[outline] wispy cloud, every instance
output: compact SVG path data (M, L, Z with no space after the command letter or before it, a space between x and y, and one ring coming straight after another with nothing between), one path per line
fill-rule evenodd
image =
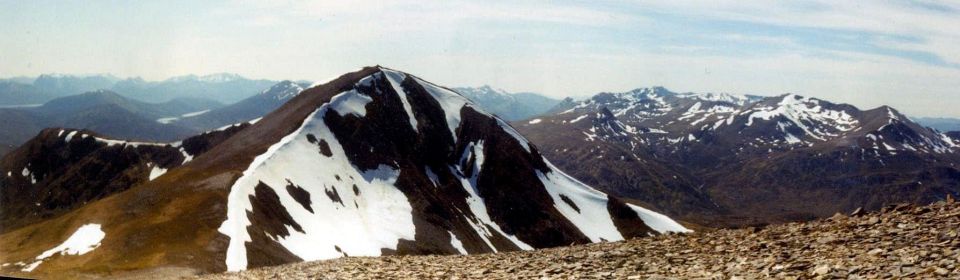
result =
M381 64L401 69L450 86L489 84L515 91L536 91L555 96L584 95L657 84L681 91L719 91L760 94L799 93L868 107L886 103L911 114L960 116L960 91L960 3L916 0L864 1L654 0L594 1L417 1L405 0L307 1L225 0L203 1L172 0L163 2L0 2L0 76L31 75L47 72L106 72L157 79L189 73L236 72L246 76L279 79L324 79L364 65Z
M657 13L687 17L698 17L710 20L749 23L761 28L800 28L801 33L810 32L819 33L817 41L824 44L843 43L844 39L853 39L858 47L869 46L874 50L887 50L888 56L915 57L918 61L956 68L960 68L960 36L956 30L960 29L960 5L953 3L943 3L928 1L790 1L713 1L709 2L678 0L658 2L642 2L643 9ZM918 52L926 53L920 56Z

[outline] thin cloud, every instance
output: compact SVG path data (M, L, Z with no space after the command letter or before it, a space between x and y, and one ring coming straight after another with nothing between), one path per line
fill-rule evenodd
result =
M960 40L955 30L960 29L960 15L955 5L940 3L913 1L866 2L856 1L815 1L793 2L767 1L712 1L708 2L678 0L680 1L642 2L645 9L660 13L703 17L712 19L745 22L757 24L796 27L817 28L842 32L860 32L878 35L875 37L890 36L916 37L921 39L910 43L901 43L885 46L899 50L928 52L943 61L942 66L957 67L960 63L960 53L955 46Z

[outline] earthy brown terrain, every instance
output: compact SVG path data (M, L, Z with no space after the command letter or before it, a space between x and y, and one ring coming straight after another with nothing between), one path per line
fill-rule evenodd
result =
M255 269L237 273L213 274L196 277L200 279L481 279L516 278L573 279L809 279L955 279L960 276L960 241L957 237L960 224L960 204L950 199L922 207L906 205L890 206L874 213L845 215L803 223L792 223L758 228L706 231L682 235L668 235L624 241L531 251L463 256L394 256L375 258L350 257L327 261L308 262Z

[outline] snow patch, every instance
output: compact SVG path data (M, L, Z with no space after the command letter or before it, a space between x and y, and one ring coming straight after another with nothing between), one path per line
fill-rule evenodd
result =
M451 241L451 245L462 255L467 255L468 253L463 246L462 242L452 233L454 232L447 231L450 235Z
M460 159L456 168L451 168L451 172L455 174L461 182L462 186L469 195L466 199L469 209L473 214L473 218L468 217L468 221L477 233L493 252L498 252L497 248L493 245L489 238L494 236L488 229L492 229L509 240L523 250L532 250L533 247L525 243L514 236L506 233L491 219L484 201L478 194L477 184L477 180L482 168L484 161L484 157L483 140L475 143L471 142L465 147ZM459 163L467 163L470 157L474 157L474 164L471 166L463 166ZM467 173L469 167L470 178L463 175Z
M250 241L250 233L246 229L250 224L246 213L252 209L249 197L255 193L255 188L261 181L274 190L285 209L302 229L302 233L287 225L290 236L278 237L277 242L292 253L305 261L335 258L345 256L379 256L384 248L395 249L400 239L413 240L415 233L412 214L412 207L403 193L394 186L400 171L389 166L381 165L376 169L363 171L351 164L338 140L326 125L323 117L329 109L342 110L341 114L350 113L363 115L357 105L368 99L351 90L338 95L309 115L302 125L295 131L269 147L266 152L256 157L231 188L228 200L227 218L218 230L231 238L227 251L226 265L229 271L245 270L247 266L246 243ZM318 198L312 205L313 213L305 209L285 190L288 180L305 189L311 197ZM317 146L306 140L307 132L327 142L332 156L303 156L317 153ZM341 188L338 192L342 203L323 202L327 188ZM358 192L348 191L352 185L357 185ZM338 177L344 182L333 185L325 185L331 182L339 182Z
M401 85L403 80L407 77L405 74L396 71L385 69L381 69L385 75L389 83L397 94L401 101L407 115L410 123L412 127L415 131L418 131L418 124L417 120L414 115L413 110L407 98L407 93L403 90Z
M56 254L67 255L83 255L99 247L102 240L105 236L100 224L85 224L78 229L65 241L61 244L44 252L35 258L35 262L22 269L25 272L30 272L42 263L46 259Z
M416 81L439 103L445 114L446 121L455 143L457 139L456 129L459 127L461 119L461 111L464 106L471 104L468 99L454 92L417 78ZM478 110L476 111L483 113L482 111Z
M69 143L72 139L74 135L76 135L78 131L71 131L71 132L67 134L65 138L65 142Z
M614 224L607 207L608 201L607 195L589 187L560 171L548 161L544 160L551 170L545 174L538 170L536 171L537 175L554 201L555 208L568 220L593 242L610 241L617 241L625 239ZM574 203L571 206L568 201Z
M672 219L662 214L628 203L627 205L635 211L644 223L652 229L661 233L674 232L691 232L693 231L684 227Z
M151 181L160 176L166 173L168 169L159 167L159 166L154 165L156 166L153 166L149 174L149 181Z
M371 97L362 94L355 90L351 90L337 95L330 100L330 108L337 112L340 116L344 116L347 114L353 114L360 117L365 117L366 111L365 106L372 101Z
M570 123L574 123L583 119L589 116L587 115L582 115L578 117L577 117L574 119L568 122Z

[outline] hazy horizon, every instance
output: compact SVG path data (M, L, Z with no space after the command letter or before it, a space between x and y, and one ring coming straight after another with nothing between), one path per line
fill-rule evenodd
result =
M82 74L99 73L156 81L189 74L232 73L255 79L320 81L369 65L382 65L411 73L446 86L478 86L486 84L512 92L535 92L554 97L591 95L600 92L620 92L639 87L662 86L677 92L716 92L763 95L795 93L868 109L887 104L909 115L921 117L960 117L960 50L960 31L948 27L960 25L960 5L927 1L899 1L869 4L820 1L769 3L762 1L723 1L709 4L694 1L577 3L573 2L482 2L460 1L434 2L392 1L314 2L235 1L191 2L30 1L0 3L0 22L6 26L0 34L0 77L35 76L46 73Z

